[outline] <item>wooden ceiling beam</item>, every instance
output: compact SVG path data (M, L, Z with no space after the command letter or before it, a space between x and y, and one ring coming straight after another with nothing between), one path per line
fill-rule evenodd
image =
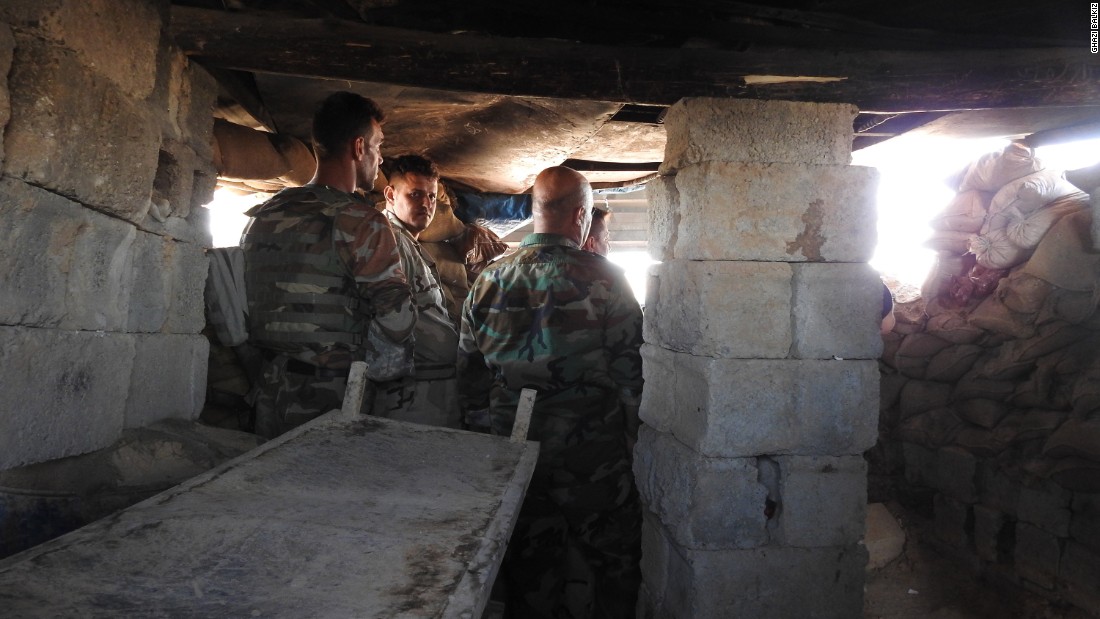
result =
M373 26L351 21L291 18L264 12L230 12L173 6L171 32L185 53L206 66L308 77L404 85L493 94L662 105L697 96L850 103L863 110L881 112L939 111L1005 107L1048 107L1086 104L1100 99L1100 57L1089 53L1088 47L949 51L815 51L755 48L745 51L702 49L657 49L593 45L550 40L433 33Z

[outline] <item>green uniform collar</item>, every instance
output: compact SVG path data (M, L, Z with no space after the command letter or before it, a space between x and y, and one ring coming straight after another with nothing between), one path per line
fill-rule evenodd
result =
M526 247L536 245L560 245L570 247L576 249L580 249L580 245L571 239L561 235L548 233L533 233L526 236L521 243L521 247Z

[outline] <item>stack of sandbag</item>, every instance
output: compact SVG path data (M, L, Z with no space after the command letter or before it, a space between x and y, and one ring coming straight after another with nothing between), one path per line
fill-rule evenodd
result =
M436 214L432 221L419 237L422 247L433 257L442 283L448 293L448 309L456 320L460 317L461 308L472 282L490 261L504 253L508 247L494 232L482 226L464 223L455 214L456 199L451 191L441 182Z
M990 294L1009 269L1025 262L1051 227L1062 217L1088 208L1088 197L1067 181L1063 172L1045 168L1030 148L1015 141L1000 152L990 153L973 162L958 179L958 193L945 209L930 222L934 232L925 245L937 251L937 263L921 292L926 299L942 297L947 304L958 307L966 304L974 297L980 298Z
M233 187L249 193L255 191L273 193L287 187L305 185L312 177L316 168L316 160L312 149L302 141L292 136L271 133L257 130L216 118L214 126L214 163L222 186Z

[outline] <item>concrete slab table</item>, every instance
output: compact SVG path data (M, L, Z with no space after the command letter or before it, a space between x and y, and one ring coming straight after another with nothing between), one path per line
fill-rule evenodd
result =
M216 469L114 515L0 562L0 617L217 617L480 618L536 461L538 444L373 418L347 420L335 411Z

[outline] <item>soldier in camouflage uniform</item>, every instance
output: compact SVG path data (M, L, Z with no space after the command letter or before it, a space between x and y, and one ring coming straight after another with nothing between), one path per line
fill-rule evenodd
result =
M518 251L490 265L476 280L465 303L460 337L459 374L464 406L488 417L493 434L510 434L521 389L530 386L538 391L528 438L540 442L539 460L510 543L504 570L508 591L508 610L512 617L569 619L633 617L639 581L641 511L628 457L639 425L637 411L643 381L640 356L642 313L621 269L601 257L579 249L591 223L591 187L581 174L564 167L544 169L534 184L534 233L526 237Z
M380 389L373 413L380 416L418 423L456 428L462 427L455 375L458 335L454 320L447 310L449 299L439 280L435 262L418 241L419 234L431 223L436 211L439 171L431 161L418 155L404 155L388 161L387 175L390 184L385 188L386 215L394 231L403 269L411 288L418 315L414 333L414 377L394 382Z
M287 189L247 213L253 218L242 237L248 301L250 342L262 350L266 359L256 394L256 433L271 438L341 405L351 361L367 360L369 378L378 381L397 379L412 373L412 330L416 317L409 288L400 267L396 241L388 222L376 209L353 193L358 187L372 188L380 162L382 112L372 101L354 93L340 92L327 97L317 109L313 124L313 142L319 159L316 174L306 186Z

